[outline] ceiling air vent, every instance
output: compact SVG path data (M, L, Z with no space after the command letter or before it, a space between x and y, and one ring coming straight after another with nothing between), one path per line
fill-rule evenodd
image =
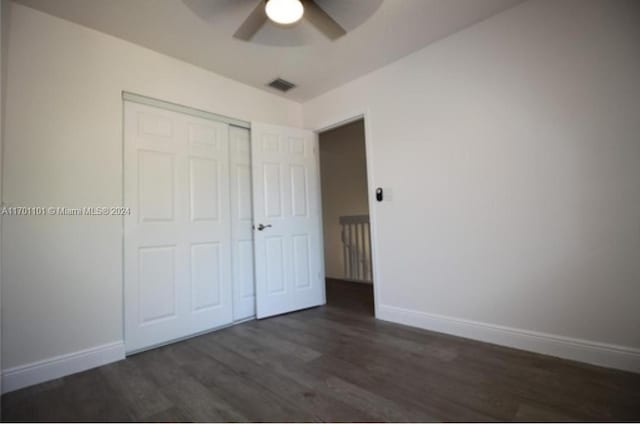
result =
M296 85L290 82L280 78L277 78L267 85L283 92L286 92L291 89L295 87L296 87Z

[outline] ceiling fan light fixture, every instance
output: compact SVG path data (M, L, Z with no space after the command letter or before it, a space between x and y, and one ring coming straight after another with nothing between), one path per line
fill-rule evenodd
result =
M300 0L268 0L265 7L265 11L270 20L278 24L287 25L295 23L301 19L304 13L304 8Z

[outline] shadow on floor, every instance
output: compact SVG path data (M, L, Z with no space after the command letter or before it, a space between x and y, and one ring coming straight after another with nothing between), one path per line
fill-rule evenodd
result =
M355 313L363 314L374 317L374 302L373 285L369 284L346 281L337 279L326 278L326 286L327 306L342 309L347 309Z

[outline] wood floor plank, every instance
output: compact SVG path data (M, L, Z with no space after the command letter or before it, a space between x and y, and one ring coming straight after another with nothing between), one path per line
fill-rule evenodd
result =
M303 345L300 345L281 338L277 339L270 335L250 326L238 326L232 330L237 334L257 340L262 344L284 355L290 355L305 362L315 359L322 354Z
M228 338L223 334L218 334L215 338L194 340L192 342L197 348L230 367L251 377L256 384L298 407L302 407L312 416L308 421L375 421L371 415L345 403L341 399L328 396L315 390L321 380L306 370L306 364L298 359L282 356L277 352L270 352L259 345L246 340L238 344L235 338Z
M372 286L329 280L327 284L328 305L258 321L253 321L132 356L123 361L3 395L2 404L2 421L58 422L97 421L151 421L156 422L217 421L338 422L479 421L640 421L640 375L575 362L373 319Z
M158 391L157 386L148 378L144 374L134 363L134 361L118 361L118 362L102 367L98 370L102 373L112 390L120 392L132 415L138 420L145 420L151 417L158 416L164 412L173 408L174 404L165 397L162 393Z
M164 352L164 348L159 348L131 358L155 383L159 391L176 405L190 421L207 422L246 422L250 419L244 415L218 396L213 393L183 370L171 357Z
M332 331L320 331L312 330L309 324L293 320L293 315L289 317L279 317L275 319L259 323L264 327L268 327L269 334L276 334L296 340L300 343L309 345L316 349L321 350L325 347L325 357L312 362L313 366L328 363L328 366L324 366L319 370L320 375L327 375L333 371L337 375L352 379L357 384L375 391L383 390L401 402L418 397L415 392L405 391L407 385L405 381L395 377L385 380L384 376L370 368L370 363L362 351L376 349L375 346L356 344L350 342L351 338ZM434 409L428 402L420 402L421 420L433 420L435 415ZM460 417L461 420L473 418L477 420L489 418L482 415L470 413ZM293 326L288 328L286 323L296 322ZM358 348L352 350L353 345ZM396 386L395 382L401 383Z
M184 413L181 409L176 407L172 407L157 414L147 417L142 421L147 422L155 423L153 422L163 423L190 422L190 419Z
M314 319L309 321L297 330L308 336L331 337L336 334L342 334L351 341L358 340L358 343L343 343L338 350L333 351L332 355L354 364L363 363L368 372L375 372L384 377L401 379L405 385L410 385L418 393L432 393L428 402L444 407L448 404L455 405L462 396L466 403L458 407L462 410L469 408L479 414L473 419L509 419L514 415L517 408L517 402L506 394L485 385L487 379L482 375L474 375L464 372L460 372L460 368L443 367L429 355L429 351L404 351L401 344L396 346L397 338L388 339L385 334L372 338L368 338L357 332L342 329L334 324L320 323ZM415 380L416 375L428 377ZM467 415L460 419L469 419Z
M410 407L405 406L381 396L338 377L332 376L325 379L325 384L328 390L343 399L347 403L356 407L363 411L367 411L378 420L386 422L413 422L428 421L429 417L422 412Z
M130 421L134 418L129 412L121 393L116 392L111 389L98 369L94 369L65 377L63 384L58 388L42 394L35 405L36 417L35 421L74 422L83 422L95 420L103 422L115 422Z
M285 422L292 421L294 416L308 419L312 416L306 416L304 411L293 406L269 391L264 389L253 381L242 374L216 360L211 360L211 357L186 344L181 344L177 350L180 355L188 350L193 351L188 355L193 359L181 367L204 386L238 410L251 421Z
M52 397L48 392L61 389L65 379L61 378L40 384L28 387L24 389L8 393L2 396L2 420L7 422L14 421L22 421L31 422L36 421L36 412L43 400L45 401Z

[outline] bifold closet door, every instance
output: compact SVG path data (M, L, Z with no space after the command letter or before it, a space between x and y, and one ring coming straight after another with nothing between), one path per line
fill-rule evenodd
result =
M124 254L125 306L125 344L127 353L140 350L227 324L232 322L231 221L229 206L229 125L131 102L125 102L124 153L124 204L131 209L131 214L125 217Z
M253 191L257 318L261 318L325 304L325 290L321 222L321 209L317 136L313 132L292 128L256 123L251 123Z

